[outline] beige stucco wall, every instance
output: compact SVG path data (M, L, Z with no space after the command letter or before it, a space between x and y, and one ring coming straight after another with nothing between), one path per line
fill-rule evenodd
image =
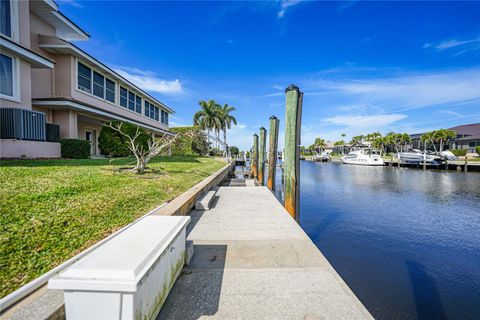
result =
M37 16L34 13L30 12L30 31L29 29L30 34L31 50L35 51L41 55L49 58L54 60L54 55L38 47L39 40L38 37L39 35L50 36L55 36L56 32L55 28L43 20L42 20Z
M28 48L30 48L30 28L29 1L14 1L19 4L18 5L18 11L19 33L19 43Z
M70 110L53 110L53 123L60 125L60 138L65 138L74 139L78 138L77 116L77 112Z
M72 97L72 80L74 76L73 73L73 56L69 55L56 55L55 58L56 63L54 71L54 97Z
M0 139L0 157L3 158L61 158L61 150L60 143L56 142L30 141L7 139Z

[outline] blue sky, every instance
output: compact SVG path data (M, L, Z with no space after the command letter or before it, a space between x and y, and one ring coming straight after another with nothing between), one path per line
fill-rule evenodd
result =
M59 0L60 10L92 35L88 42L76 42L78 46L140 85L177 112L171 119L172 125L189 125L201 99L211 99L234 106L239 125L230 131L231 144L245 149L251 146L251 136L262 126L268 126L268 117L278 115L282 127L284 116L284 89L291 83L298 85L305 94L304 99L302 131L302 145L310 145L316 136L329 140L339 140L344 132L349 137L379 130L384 133L392 131L413 133L467 123L480 122L480 2L330 1L317 2L297 1L255 2L167 2L91 1Z

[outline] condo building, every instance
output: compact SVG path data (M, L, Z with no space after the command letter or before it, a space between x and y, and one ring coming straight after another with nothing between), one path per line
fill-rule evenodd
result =
M0 158L55 158L61 156L59 139L83 139L91 142L91 155L99 155L98 138L104 123L113 119L138 125L154 135L169 134L169 118L173 110L104 64L77 47L72 42L89 40L89 35L60 12L57 4L51 0L0 0L0 52L1 56L0 67Z

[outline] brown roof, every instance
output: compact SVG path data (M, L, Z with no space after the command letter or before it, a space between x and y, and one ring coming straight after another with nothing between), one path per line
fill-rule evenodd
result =
M450 128L448 129L454 131L458 134L456 135L476 135L474 136L480 135L480 123L477 123L473 124L461 125Z

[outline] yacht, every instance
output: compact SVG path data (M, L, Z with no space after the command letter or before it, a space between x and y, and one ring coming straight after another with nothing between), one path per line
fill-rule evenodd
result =
M416 149L412 149L411 151L401 152L398 153L394 156L398 159L403 163L415 164L419 164L425 162L429 165L440 165L442 162L442 157L437 155L434 153L427 151L423 151Z
M359 149L361 150L351 151L346 155L342 157L342 163L347 164L361 165L372 166L380 166L384 165L384 161L379 154L379 152L373 149Z

